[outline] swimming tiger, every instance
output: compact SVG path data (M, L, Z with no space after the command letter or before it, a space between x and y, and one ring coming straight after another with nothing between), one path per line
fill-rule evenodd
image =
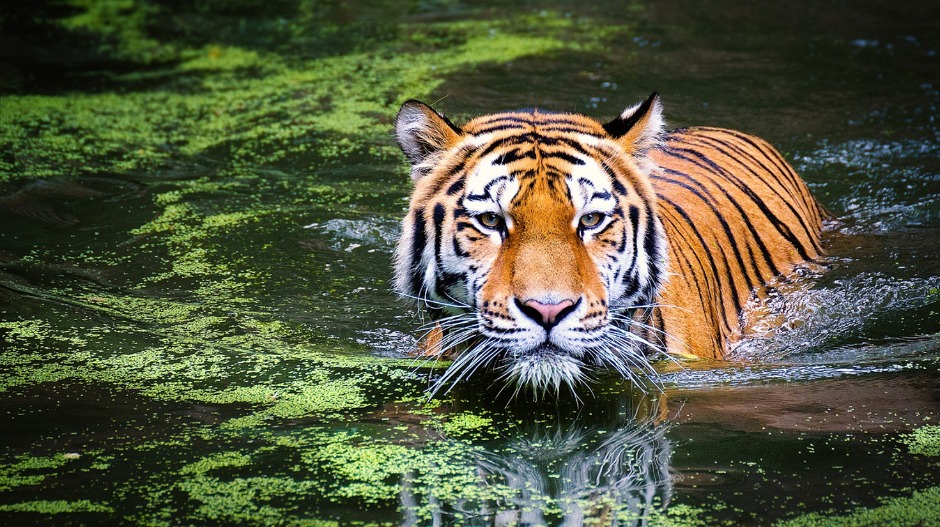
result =
M414 187L395 257L397 292L425 306L435 324L422 343L423 354L457 356L436 387L459 381L482 368L496 371L505 382L541 391L586 383L597 368L611 369L637 382L652 358L663 355L722 359L742 336L742 312L750 295L772 278L793 272L795 265L821 257L820 231L826 213L797 174L775 149L762 139L724 128L694 127L665 131L660 97L656 93L605 124L583 115L532 110L484 115L460 127L422 102L405 102L396 119L396 140L410 162Z

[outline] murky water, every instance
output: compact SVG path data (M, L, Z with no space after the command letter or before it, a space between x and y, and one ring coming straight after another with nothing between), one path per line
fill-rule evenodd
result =
M710 2L546 3L518 7L438 1L402 5L285 2L201 2L190 8L163 2L12 7L3 16L0 98L0 522L7 525L692 525L940 524L940 145L937 5L893 2L714 5ZM409 189L405 164L390 135L397 104L414 96L432 102L458 122L479 113L536 105L608 118L655 90L662 94L669 125L721 125L761 135L782 150L837 220L828 229L826 270L807 269L805 280L776 285L749 321L756 332L727 363L660 364L664 393L643 393L614 378L601 378L580 401L507 402L475 380L432 402L423 393L440 368L406 358L424 321L390 293L390 256Z

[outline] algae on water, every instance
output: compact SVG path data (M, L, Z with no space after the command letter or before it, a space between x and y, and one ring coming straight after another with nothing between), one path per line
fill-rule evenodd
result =
M936 425L925 425L906 435L904 439L908 446L911 454L930 456L940 456L940 426Z
M808 514L776 523L777 527L876 527L889 525L899 527L917 527L940 524L940 486L912 492L909 497L894 498L885 501L879 507L863 508L845 515L828 515L817 513Z
M597 28L589 29L555 13L544 13L535 19L473 20L442 23L389 25L388 31L396 36L327 55L308 58L281 55L275 50L248 50L217 44L184 48L182 43L162 44L142 36L148 10L133 2L121 8L102 8L110 2L82 2L85 12L63 23L67 27L91 32L118 47L102 49L117 58L135 58L144 63L166 63L166 76L147 89L54 95L5 95L0 122L0 146L14 155L0 157L0 174L7 179L110 173L139 175L162 169L175 160L208 153L224 158L229 170L311 157L319 163L360 153L389 160L399 158L390 138L390 120L399 104L408 98L430 95L445 79L480 64L504 62L563 49L586 49L600 45ZM126 10L134 13L129 19L120 18ZM447 36L447 45L441 45L441 36Z

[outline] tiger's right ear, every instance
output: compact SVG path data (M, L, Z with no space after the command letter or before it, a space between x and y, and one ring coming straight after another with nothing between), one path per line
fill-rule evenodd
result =
M458 142L463 132L448 119L427 105L417 100L409 100L403 104L396 119L396 140L412 165L411 179L416 180L430 172L433 167L438 155Z

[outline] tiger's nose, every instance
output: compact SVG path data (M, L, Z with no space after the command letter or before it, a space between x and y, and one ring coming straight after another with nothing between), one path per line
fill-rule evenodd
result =
M558 303L550 304L545 304L533 299L528 300L523 303L516 299L516 304L522 312L548 330L555 326L565 317L575 310L576 302L566 299Z

